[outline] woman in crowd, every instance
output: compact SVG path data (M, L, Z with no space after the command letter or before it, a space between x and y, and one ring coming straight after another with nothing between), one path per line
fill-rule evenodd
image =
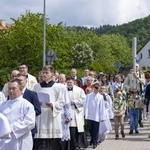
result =
M115 75L113 74L109 74L108 76L108 80L109 84L113 86L115 82Z
M110 95L112 99L113 102L114 98L114 95L113 90L111 84L109 84L107 75L105 74L103 74L100 81L99 80L101 87L103 84L106 88L106 93Z

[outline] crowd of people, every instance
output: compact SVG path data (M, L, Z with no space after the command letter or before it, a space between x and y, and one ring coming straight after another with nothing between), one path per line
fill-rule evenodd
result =
M134 71L132 67L126 77L122 74L106 74L102 72L96 73L88 69L84 69L84 77L77 77L77 71L74 67L68 75L62 73L58 73L51 65L45 65L39 73L38 82L35 77L28 73L28 65L21 63L18 70L13 70L11 74L11 80L5 84L0 95L0 123L1 127L0 132L0 149L3 150L61 150L78 150L83 148L86 149L90 143L94 150L97 146L97 145L104 141L112 129L112 123L114 120L115 139L119 141L119 133L121 133L121 137L125 139L124 123L125 115L129 118L130 129L128 134L139 133L138 126L143 127L142 119L147 119L149 114L150 86L150 72L141 73L139 64L136 64L136 71ZM91 138L88 145L87 138L89 134Z

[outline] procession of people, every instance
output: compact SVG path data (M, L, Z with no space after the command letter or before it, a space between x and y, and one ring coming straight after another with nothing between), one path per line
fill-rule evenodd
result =
M71 69L70 74L58 73L53 66L49 65L44 66L40 72L39 70L39 79L28 73L28 67L26 63L21 63L18 70L13 70L11 74L11 80L5 84L0 95L0 149L3 150L74 150L86 149L90 144L94 150L101 142L107 139L107 135L113 130L112 123L114 121L115 136L115 140L119 140L121 138L125 138L125 134L138 134L139 132L138 126L143 127L144 125L141 119L147 119L149 116L150 107L149 103L150 97L150 71L142 72L141 73L139 64L136 64L136 71L134 71L132 67L126 76L120 73L115 75L101 72L97 74L93 71L85 68L83 77L79 77L75 68ZM128 133L124 133L124 120L126 116L129 120L129 127L130 129ZM87 136L90 136L90 141L88 141Z

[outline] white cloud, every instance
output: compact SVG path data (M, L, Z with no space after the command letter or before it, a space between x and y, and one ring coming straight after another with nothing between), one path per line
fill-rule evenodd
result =
M56 24L62 21L68 25L72 25L81 26L85 25L88 26L97 26L97 27L101 25L108 24L114 25L119 24L126 23L133 20L143 17L148 16L150 13L150 1L148 0L91 0L45 0L46 2L46 16L50 19L50 23L55 24ZM0 0L0 8L1 12L0 15L0 19L4 19L9 23L11 17L16 19L21 15L19 14L24 14L26 10L29 10L34 13L40 12L43 13L43 4L44 0L9 0L9 2L5 0Z

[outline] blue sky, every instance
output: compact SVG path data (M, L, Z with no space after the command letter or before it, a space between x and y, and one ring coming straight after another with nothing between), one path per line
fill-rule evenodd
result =
M148 16L150 13L150 0L45 0L46 2L46 17L51 19L49 23L54 24L58 24L56 23L62 22L69 26L75 25L76 26L87 26L99 27L100 25L104 25L108 24L113 25L126 23L134 20ZM35 13L39 12L43 13L43 4L44 0L0 0L0 19L4 19L8 23L12 23L11 18L17 19L21 14L25 14L26 10L31 11L29 12Z

